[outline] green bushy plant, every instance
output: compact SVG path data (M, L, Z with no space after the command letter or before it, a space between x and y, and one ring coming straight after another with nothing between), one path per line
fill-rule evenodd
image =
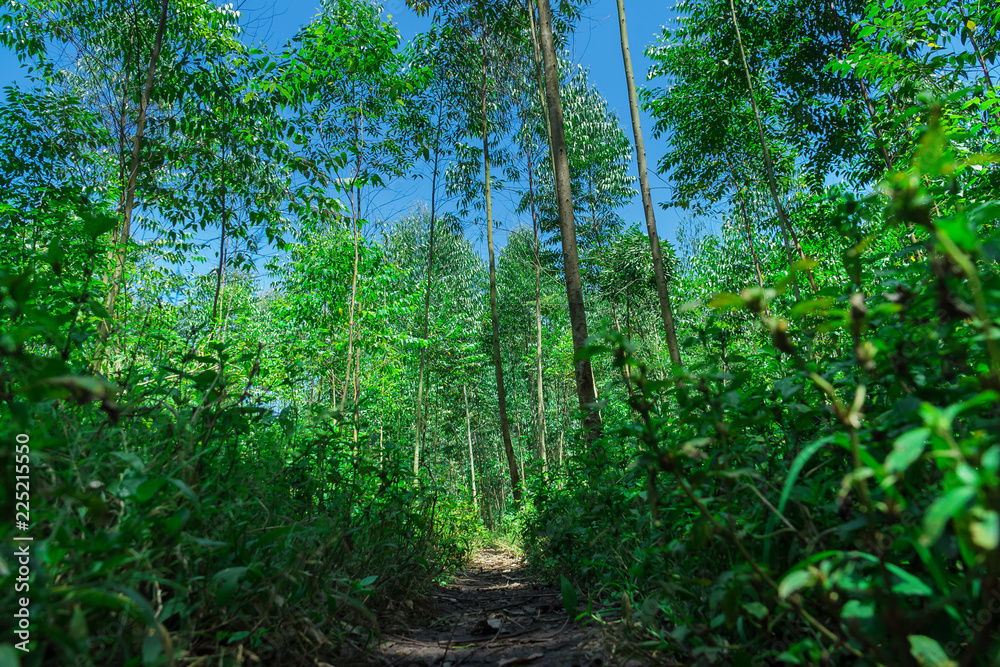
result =
M592 458L580 461L565 491L552 491L526 529L526 538L537 563L575 575L579 580L624 589L623 614L646 648L706 662L911 665L992 664L1000 651L996 638L998 582L1000 415L999 297L997 203L963 201L959 190L976 158L961 158L932 112L911 168L888 178L883 198L861 203L842 198L832 214L842 237L842 270L817 293L781 311L778 299L795 275L772 288L718 296L709 305L718 312L741 311L760 321L760 336L721 359L708 355L676 377L659 373L639 359L631 343L613 334L591 351L613 350L616 365L632 369L634 420L606 431L607 441L637 443L632 466L611 475ZM880 234L908 235L914 229L922 241L877 255L869 249ZM604 497L618 493L617 505Z

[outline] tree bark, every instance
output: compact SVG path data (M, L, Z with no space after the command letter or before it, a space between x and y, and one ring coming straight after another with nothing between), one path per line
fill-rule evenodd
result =
M565 137L563 112L560 98L558 64L555 49L549 0L537 0L539 15L539 28L542 56L545 72L546 105L549 119L550 145L554 160L555 181L570 323L575 357L580 354L586 345L587 333L587 324L579 266L567 149ZM596 400L596 386L590 360L577 358L575 362L575 376L578 398L583 415L583 430L585 441L592 442L600 437L602 429L601 417L594 404Z
M667 286L648 178L646 157L627 33L626 18L623 0L617 0L621 43L637 159L639 182L652 257L659 301L661 318L663 322L669 352L672 363L680 366L681 360L668 288Z
M509 470L515 504L521 504L521 490L517 462L512 443L508 418L499 337L499 321L497 301L496 270L493 236L493 226L491 192L491 177L488 138L487 107L486 103L487 89L486 45L484 36L481 43L482 51L482 87L481 102L483 145L483 157L485 186L486 220L489 264L491 323L493 354L497 387L501 433Z
M161 49L167 16L168 0L162 0L158 25L150 58L146 81L138 113L136 134L133 140L131 162L122 214L121 228L116 240L118 246L114 259L114 266L109 281L109 290L105 303L105 309L109 315L108 319L101 321L98 327L98 348L93 368L95 373L99 373L103 364L103 348L110 332L110 327L115 315L115 305L124 277L128 243L130 239L131 226L139 164L139 156L145 125L147 110L153 86L156 67Z
M467 429L467 437L469 456L471 482L472 502L477 515L479 512L476 488L476 481L474 459L471 425L467 393L467 387L463 383L463 396Z

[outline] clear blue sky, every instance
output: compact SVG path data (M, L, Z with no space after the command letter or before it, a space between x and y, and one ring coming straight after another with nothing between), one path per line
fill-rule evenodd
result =
M602 93L618 116L621 125L630 141L632 137L627 92L620 46L616 5L614 0L594 0L586 10L570 46L570 58L590 70L590 80ZM291 0L282 4L270 0L248 0L237 4L242 12L248 40L277 49L316 14L318 2L314 0ZM637 86L642 87L650 63L642 51L657 38L661 27L673 14L671 3L654 0L634 0L626 3L631 51ZM379 214L387 220L405 211L414 200L429 199L429 189L424 182L414 181L409 184L399 183L395 191L378 198ZM400 29L403 39L408 41L431 24L428 17L419 17L405 6L404 0L385 0L383 7ZM500 228L495 235L498 248L504 244L507 230L531 221L518 219L501 200L495 214ZM679 217L676 211L662 209L656 205L657 228L662 239L675 242ZM653 168L664 151L666 144L651 137L652 122L648 115L641 113L648 162ZM10 51L0 48L0 87L22 78L16 59ZM638 223L645 229L641 199L637 194L633 201L620 212L626 223ZM649 173L654 203L667 198L666 185L656 173ZM470 240L485 253L481 234L470 228ZM637 175L634 158L631 173Z

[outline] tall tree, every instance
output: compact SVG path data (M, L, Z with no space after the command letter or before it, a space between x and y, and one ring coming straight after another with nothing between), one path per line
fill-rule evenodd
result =
M599 437L602 429L601 418L596 406L596 387L590 359L581 356L587 340L587 324L577 248L572 196L562 105L560 97L558 63L554 40L552 15L548 0L537 0L540 44L544 66L544 81L549 122L550 142L553 157L562 249L571 329L575 358L575 375L578 398L583 415L584 436L589 442Z
M155 80L155 76L167 21L168 0L162 0L156 33L153 43L137 117L137 126L133 141L129 170L121 210L121 222L115 234L116 248L111 262L112 268L107 279L108 291L105 302L105 309L109 316L100 323L98 330L99 347L95 356L94 371L100 373L104 361L103 346L110 332L110 326L115 314L115 306L124 276L128 250L132 227L132 218L135 199L135 191L140 165L140 152L145 128L147 111Z
M778 193L774 170L768 145L768 139L764 129L756 99L756 95L735 9L735 0L729 0L729 9L735 32L738 51L744 71L755 123L759 136L762 149L762 154L768 186L777 215L783 230L791 239L800 256L804 261L805 255L796 233L789 220ZM818 290L812 270L808 268L807 275L814 292Z
M670 357L672 362L679 365L681 362L669 292L667 286L647 173L646 158L628 40L625 11L623 0L617 0L621 44L634 138L641 194L647 228L660 307Z

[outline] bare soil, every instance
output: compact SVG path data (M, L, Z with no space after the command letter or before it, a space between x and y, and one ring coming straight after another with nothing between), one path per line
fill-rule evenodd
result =
M433 607L409 618L401 618L383 631L383 640L375 652L376 665L399 667L500 667L526 665L533 667L610 667L624 663L614 658L597 624L581 625L568 617L559 590L538 584L527 574L521 561L512 552L496 547L479 550L467 569L456 574L452 583L438 587L432 596ZM626 667L639 667L645 663L630 661Z

